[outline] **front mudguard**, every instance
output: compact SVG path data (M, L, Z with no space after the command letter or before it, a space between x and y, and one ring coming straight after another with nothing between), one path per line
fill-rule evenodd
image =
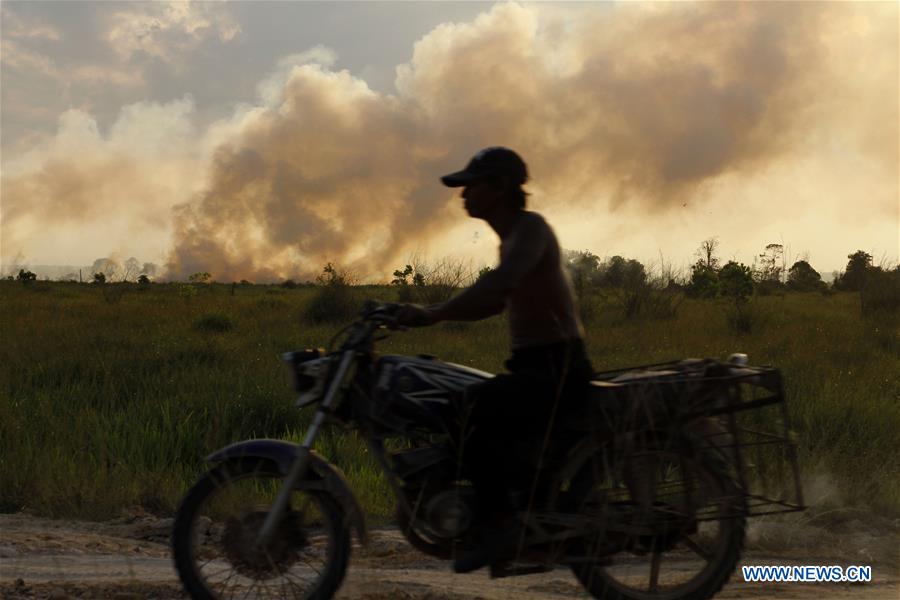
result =
M340 504L356 532L360 543L367 544L368 536L364 513L341 471L311 449L307 471L302 480L298 485L298 489L315 489L325 491L334 497ZM281 440L267 439L255 439L235 443L219 450L208 456L206 460L212 463L219 463L230 460L245 458L257 458L271 461L282 475L287 474L296 458L299 445Z

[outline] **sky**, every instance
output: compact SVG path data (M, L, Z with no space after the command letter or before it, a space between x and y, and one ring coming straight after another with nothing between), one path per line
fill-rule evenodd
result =
M218 281L310 279L329 261L351 270L362 280L383 281L413 256L435 261L448 257L478 266L497 262L497 238L485 223L466 217L458 191L442 187L438 176L459 169L483 146L504 145L516 149L529 164L529 207L545 215L565 248L686 268L702 240L717 237L721 257L749 263L771 243L783 244L789 261L805 258L824 275L846 265L848 254L863 248L879 262L896 264L900 250L900 41L900 4L893 2L714 3L668 2L571 3L391 2L3 2L0 8L0 258L4 264L89 265L102 256L159 263L171 279L206 270Z

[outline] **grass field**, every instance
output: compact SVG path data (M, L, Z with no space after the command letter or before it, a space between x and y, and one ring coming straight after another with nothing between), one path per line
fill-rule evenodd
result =
M280 352L325 344L340 325L305 324L303 316L317 289L250 286L203 285L187 292L184 284L106 285L36 282L29 285L0 281L0 357L0 511L28 510L50 516L105 518L135 504L162 514L172 512L182 494L204 468L202 458L214 449L250 437L300 438L309 415L297 411ZM831 503L862 506L900 516L900 337L895 323L862 319L856 292L830 295L796 294L755 298L758 319L750 334L737 335L727 326L727 303L686 299L671 320L624 320L614 301L592 298L587 343L594 366L599 370L692 356L723 358L735 350L748 353L753 364L772 364L782 369L794 426L800 442L802 471L810 478L828 478ZM471 324L441 324L429 329L398 333L378 347L387 353L433 353L446 360L499 372L507 352L507 325L501 317ZM367 510L378 519L392 513L392 497L357 439L335 430L322 438L316 448L342 467ZM357 298L396 299L396 290L388 287L353 287Z

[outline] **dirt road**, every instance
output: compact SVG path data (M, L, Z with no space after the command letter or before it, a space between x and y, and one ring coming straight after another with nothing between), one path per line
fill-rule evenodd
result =
M91 598L119 600L183 598L166 542L171 521L139 514L104 523L52 521L21 515L0 515L0 597L5 599L44 598ZM754 526L743 564L872 565L874 582L863 584L758 584L744 582L739 569L717 598L739 598L789 600L859 600L900 598L900 574L898 570L900 524L894 521L866 522L858 520L822 528L787 526L782 522L763 522ZM370 546L355 548L348 576L337 598L345 600L462 600L467 599L558 600L588 597L567 569L536 575L491 580L485 570L466 576L453 574L446 563L427 558L409 547L398 532L386 528L373 531Z

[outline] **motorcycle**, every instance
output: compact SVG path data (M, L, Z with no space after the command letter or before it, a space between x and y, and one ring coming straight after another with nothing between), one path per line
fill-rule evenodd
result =
M740 559L748 516L803 509L795 451L787 430L787 414L778 371L768 367L748 367L745 355L735 355L727 362L691 359L596 374L580 411L557 415L543 440L522 440L517 454L528 459L533 480L526 488L509 491L521 529L516 556L490 565L492 577L506 577L568 568L592 597L621 600L676 600L712 598L726 583ZM442 361L433 356L380 355L373 346L397 327L395 306L367 302L359 319L337 334L344 340L336 350L309 349L283 354L299 396L297 407L318 406L301 444L262 438L235 443L206 457L214 466L186 493L174 520L172 542L175 565L185 590L193 599L248 598L331 598L341 585L349 563L352 532L364 544L368 534L363 512L341 471L312 448L326 421L339 423L363 438L397 497L396 523L411 546L424 553L447 561L484 543L490 523L480 509L459 450L459 420L454 408L466 387L492 377L491 373ZM735 415L767 405L782 408L783 428L759 443L778 446L793 470L794 495L789 501L756 493L745 451L753 443Z

